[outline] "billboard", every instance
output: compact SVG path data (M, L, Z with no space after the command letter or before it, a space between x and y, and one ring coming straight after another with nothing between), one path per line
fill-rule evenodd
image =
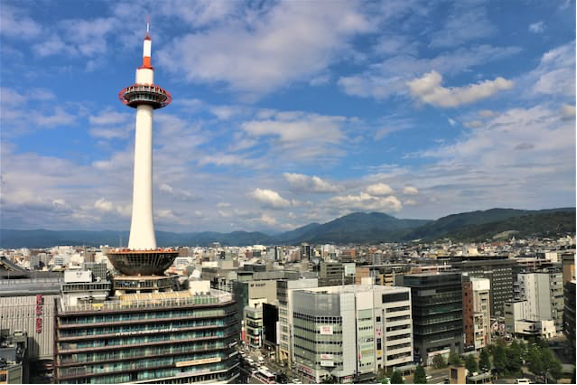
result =
M355 275L355 271L356 265L355 263L343 263L344 271L344 275L347 276L351 276Z
M333 335L333 327L330 325L322 325L324 326L320 326L319 329L321 335Z

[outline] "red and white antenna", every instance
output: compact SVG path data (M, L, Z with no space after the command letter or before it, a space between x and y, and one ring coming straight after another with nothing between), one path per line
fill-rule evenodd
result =
M143 45L143 63L141 68L144 68L153 69L152 65L151 64L151 47L150 24L150 15L147 16L146 33Z

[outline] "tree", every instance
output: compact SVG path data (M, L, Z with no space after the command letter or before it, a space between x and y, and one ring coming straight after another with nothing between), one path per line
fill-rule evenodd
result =
M505 348L506 364L506 368L508 373L515 374L519 374L521 370L522 364L522 359L523 353L522 349L518 343L514 341L509 347Z
M438 354L439 355L435 355L432 362L435 369L439 369L443 368L447 366L447 364L444 357L442 355Z
M465 366L469 373L470 374L472 375L472 373L477 372L478 372L478 366L477 361L474 355L470 354L472 355L467 355L466 359L465 360Z
M427 384L426 373L424 368L419 364L416 369L414 376L414 381L412 381L416 384Z
M400 372L396 370L395 370L392 375L390 379L390 383L393 384L404 384L404 381Z
M555 379L561 378L562 373L562 366L558 359L554 355L552 351L548 347L541 350L541 360L543 364L544 373L543 374L546 378L549 374Z
M463 363L460 357L457 353L451 353L449 356L448 361L449 365L456 366L463 366Z
M491 368L491 364L490 355L488 351L488 349L483 349L480 354L479 367L481 370L485 372L490 370Z
M507 373L506 372L506 357L505 348L502 347L497 345L494 349L493 356L493 364L496 370L501 374Z

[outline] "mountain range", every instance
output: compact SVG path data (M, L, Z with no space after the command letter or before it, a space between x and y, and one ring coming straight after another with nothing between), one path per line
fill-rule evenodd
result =
M389 242L432 241L445 238L457 241L481 241L494 239L500 236L508 237L549 236L556 234L575 234L575 208L537 210L494 209L455 214L435 220L399 219L383 213L353 213L322 224L314 223L283 233L272 235L256 232L237 231L229 233L208 232L180 233L156 231L158 246L206 246L218 241L222 245L238 246L259 244L268 245L295 245L305 242L316 244L332 243L337 244L373 244ZM2 229L0 233L0 248L44 248L59 245L83 245L90 246L109 245L113 247L127 244L129 235L128 231L84 231L22 230Z

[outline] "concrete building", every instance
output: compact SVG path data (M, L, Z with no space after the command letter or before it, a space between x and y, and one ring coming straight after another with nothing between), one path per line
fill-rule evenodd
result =
M576 336L575 332L576 324L576 285L575 280L565 283L564 290L564 327L563 331L572 349L570 350L573 354L573 358L575 358L574 354L576 345Z
M334 286L343 284L348 285L354 283L355 269L355 263L344 263L332 261L327 261L321 260L319 267L318 281L320 286Z
M463 350L463 297L461 277L461 273L453 273L423 274L396 276L397 284L411 288L411 292L413 315L413 328L415 360L421 362L425 365L431 365L434 357L439 354L447 358L451 352L460 354Z
M515 265L515 260L504 257L494 257L478 256L476 257L467 257L451 258L451 267L463 273L467 273L469 276L489 279L491 284L490 298L491 308L491 317L503 317L505 304L513 299L513 284L514 280L513 273L513 268Z
M209 288L209 283L205 281L205 287L182 292L128 294L100 303L78 302L75 306L63 300L58 301L55 379L58 383L151 383L233 382L238 375L238 359L235 347L238 337L237 308L230 294Z
M563 279L563 283L571 282L576 280L575 267L575 253L574 252L570 253L566 253L562 254L562 263Z
M506 331L509 335L520 338L537 337L547 339L554 337L556 333L555 324L552 319L543 319L541 320L533 318L532 313L532 308L526 300L517 300L506 303L505 308L505 323Z
M25 332L16 332L12 333L6 329L0 329L0 384L22 384L29 383L29 370L28 343L28 338Z
M294 291L299 289L318 288L318 278L290 280L285 279L277 281L277 294L279 331L278 360L290 365L294 362L293 345L294 336L293 335L293 307L294 303L293 296Z
M28 356L30 360L53 360L54 352L55 309L54 301L59 297L63 278L35 278L13 279L0 279L0 329L6 329L13 333L19 331L26 333L28 340Z
M480 278L463 276L463 315L465 339L465 347L474 347L475 350L479 350L488 346L491 342L490 296L490 281L485 278Z
M317 383L329 376L334 376L337 382L345 383L369 381L375 381L375 375L379 369L391 369L407 365L413 361L411 313L411 294L408 288L365 285L348 285L295 290L293 294L294 350L296 369L300 374Z
M518 275L514 290L516 299L527 300L526 319L535 321L548 320L553 320L557 333L560 333L563 329L563 295L562 276L559 271L551 270L546 270L533 273L522 273Z

